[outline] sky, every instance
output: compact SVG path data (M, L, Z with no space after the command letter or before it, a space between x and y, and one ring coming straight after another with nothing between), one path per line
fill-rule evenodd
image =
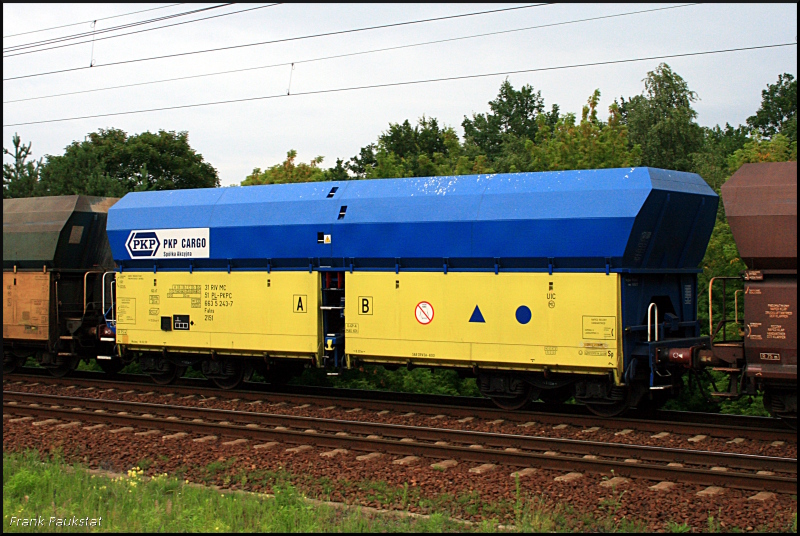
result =
M253 4L231 5L126 29L94 34L95 41L43 51L10 56L38 48L12 49L19 45L88 32L94 31L222 4L3 4L3 147L11 149L14 133L32 145L33 158L63 154L65 147L99 129L118 128L132 135L147 131L188 131L190 145L218 170L222 186L238 184L256 167L263 169L283 162L289 150L296 150L302 163L323 155L322 168L332 167L338 157L346 161L395 123L431 116L463 135L463 117L486 112L506 76L516 89L527 83L540 92L548 109L553 104L578 115L595 88L601 90L600 110L605 111L615 98L641 94L645 76L663 61L686 80L699 99L693 104L700 126L740 125L760 107L762 91L783 72L797 76L797 45L765 49L521 73L380 88L301 94L335 89L512 71L797 42L797 4L412 4L408 5L334 4ZM672 6L676 8L317 61L307 60L472 35L546 25ZM20 102L7 101L277 64L277 67ZM24 123L267 96L272 98L171 110L20 125ZM303 39L298 37L507 8L531 6L513 10ZM110 66L108 63L276 40L283 42ZM244 10L250 11L109 39L100 38ZM8 80L15 77L75 68L68 72ZM82 24L35 33L18 34L72 23ZM161 6L169 7L115 18L106 18ZM91 41L90 35L75 41Z

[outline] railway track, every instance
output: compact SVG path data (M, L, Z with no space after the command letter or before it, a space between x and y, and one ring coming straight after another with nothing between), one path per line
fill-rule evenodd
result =
M228 437L367 452L495 464L516 467L590 472L625 477L784 493L797 493L796 459L613 443L470 431L246 411L238 411L80 397L17 392L5 389L3 395L4 415L41 419L42 424L94 423L123 427L117 431L153 430L208 437Z
M334 405L345 408L359 408L379 411L388 409L395 412L412 412L431 415L444 414L455 417L468 417L524 423L532 421L556 425L567 422L575 426L590 427L600 425L604 428L659 433L667 429L672 433L692 435L702 434L714 437L796 442L796 433L779 419L760 417L665 411L634 414L630 417L601 419L588 413L583 407L576 405L561 405L555 410L540 404L533 405L531 410L511 412L495 408L489 399L435 395L418 395L405 393L295 386L276 386L259 383L245 383L245 389L232 391L211 387L207 380L183 378L173 385L161 386L152 383L147 376L128 375L109 380L106 374L82 372L67 378L54 378L46 373L30 373L30 369L24 374L14 374L4 379L4 383L12 385L36 384L84 387L94 387L100 389L135 390L184 396L192 395L253 401L280 402L326 406Z

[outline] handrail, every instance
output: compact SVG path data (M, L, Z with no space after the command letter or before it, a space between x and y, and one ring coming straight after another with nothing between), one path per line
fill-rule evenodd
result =
M726 319L726 280L741 280L741 277L720 276L711 278L709 282L708 292L709 302L709 333L711 346L714 346L714 338L721 329L723 330L723 342L732 342L727 340L727 335L725 329L726 324L732 321L738 325L738 293L743 291L738 289L734 292L735 304L735 319ZM716 331L714 330L713 313L713 285L716 280L723 280L723 319L718 323Z
M738 302L738 297L740 293L744 293L742 289L739 289L734 292L735 304L735 322L738 326L739 321L738 314L739 309Z
M647 322L648 342L651 342L651 311L655 308L654 328L655 326L655 341L658 342L658 310L657 306L655 302L651 302L648 307L647 316Z
M84 276L83 287L83 315L85 316L88 304L87 303L87 279L90 274L98 274L102 272L98 271L94 271L90 270L90 271L85 272Z
M111 287L110 292L111 290L112 308L112 315L111 322L113 326L116 326L116 299L115 294L116 284L116 280L111 281Z
M57 278L54 282L55 305L56 319L56 331L60 330L60 321L59 317L60 303L58 297L58 281Z
M105 319L106 308L105 293L105 286L106 276L110 274L115 274L115 271L108 271L103 274L102 283L102 313ZM111 289L110 288L111 297L110 295L112 306L112 317L111 322L115 325L115 320L114 316L115 312L113 306L115 302L113 294L113 288L115 284L115 280L116 279L112 280L110 285Z

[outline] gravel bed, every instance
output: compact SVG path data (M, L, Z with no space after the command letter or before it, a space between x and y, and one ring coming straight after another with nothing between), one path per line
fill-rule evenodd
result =
M588 473L571 483L553 481L563 472L540 470L519 480L509 477L513 469L501 466L486 474L478 475L468 471L477 464L465 462L444 471L431 468L430 464L440 460L422 459L414 465L402 466L390 463L398 456L384 455L372 461L357 461L355 451L328 458L319 455L327 449L314 448L298 453L285 452L291 445L279 444L267 449L254 449L256 441L224 446L221 441L193 442L191 436L180 439L164 440L161 435L137 436L133 433L109 434L109 428L89 431L79 427L32 426L30 421L11 423L4 419L3 445L6 452L34 448L47 453L59 448L67 462L79 462L89 467L123 472L147 459L151 461L146 474L169 472L193 482L217 485L226 488L270 492L276 483L289 482L308 497L386 509L395 509L421 513L443 512L457 518L478 522L491 518L501 523L514 523L518 497L523 513L542 508L558 523L549 530L586 530L637 529L661 532L670 528L669 523L684 524L694 530L790 531L797 506L796 496L778 494L766 501L748 500L755 492L727 489L720 495L705 497L695 495L702 487L678 483L669 491L652 491L647 487L656 483L633 479L612 489L600 485L606 478Z
M4 389L24 392L162 404L312 417L415 426L422 426L460 430L597 441L604 442L747 454L797 458L797 442L786 442L781 445L773 445L771 441L746 439L740 443L732 443L729 438L717 438L710 436L698 442L689 442L690 434L671 434L665 437L653 438L654 433L634 430L624 435L618 435L619 430L602 428L601 419L598 423L599 430L586 433L587 427L569 425L565 428L559 429L541 423L525 426L510 421L494 424L489 420L477 418L466 423L459 422L461 417L446 417L433 420L430 415L405 416L406 412L392 412L381 415L375 410L352 412L347 408L322 409L330 406L312 405L303 409L295 404L276 405L272 403L253 404L247 400L231 401L236 398L235 393L224 393L218 398L212 400L200 398L181 398L186 395L167 397L160 393L144 396L147 390L123 395L119 390L104 393L99 390L82 388L68 389L63 386L53 386L42 384L34 386L6 383ZM567 416L564 424L569 424Z

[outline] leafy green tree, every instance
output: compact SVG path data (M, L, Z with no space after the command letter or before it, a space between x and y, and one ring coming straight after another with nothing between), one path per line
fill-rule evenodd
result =
M736 151L742 148L748 140L749 128L741 125L735 128L726 123L724 130L718 125L712 128L702 127L703 138L701 150L692 155L692 171L698 173L719 194L721 185L731 174L728 165L728 158Z
M432 154L437 152L441 153L444 149L444 131L439 128L438 122L435 118L427 119L424 115L415 127L411 126L407 119L401 124L390 124L389 130L379 135L379 145L388 152L393 153L403 159L412 157L421 154Z
M38 184L39 174L42 160L35 162L26 161L31 154L31 141L26 145L22 144L19 135L15 133L11 140L14 147L13 153L4 147L3 154L13 156L14 160L13 164L3 163L3 199L10 198L29 197L33 196Z
M458 137L451 127L440 127L437 119L423 116L413 128L407 119L401 124L390 124L389 130L380 135L378 141L379 153L377 157L378 163L375 169L380 170L368 176L378 178L385 178L384 173L390 170L389 160L394 160L399 167L391 176L412 177L430 176L443 174L447 174L451 171L447 165L445 169L440 169L447 159L448 154L451 149L458 149ZM448 143L448 139L456 143ZM393 154L393 159L387 156ZM387 153L382 157L382 152Z
M472 119L465 117L462 123L467 143L476 145L482 152L490 158L497 158L503 153L504 138L509 135L513 137L534 140L539 127L537 116L544 113L544 101L539 90L535 92L532 86L526 84L519 90L515 90L507 78L501 85L497 98L489 103L491 112L484 114L473 114ZM559 110L555 107L552 113L557 116Z
M528 149L533 141L525 137L521 137L511 134L504 134L500 153L493 158L487 156L494 172L499 173L513 173L529 171L532 170L531 155Z
M597 107L601 93L596 89L582 110L581 122L577 124L575 114L569 113L559 118L552 128L546 123L547 119L543 115L539 117L540 126L535 141L527 141L526 148L531 156L526 171L538 171L624 167L639 165L640 151L638 146L628 147L627 126L622 124L618 104L614 103L610 106L608 122L604 123L598 119Z
M376 161L374 166L367 168L365 178L401 178L405 176L403 168L399 157L392 152L388 151L382 147L378 147L375 155Z
M698 99L696 93L690 90L686 81L676 73L666 64L662 63L644 79L645 87L643 94L635 96L626 101L622 99L620 109L623 123L627 125L629 132L629 142L631 146L640 145L642 149L642 165L688 172L692 166L692 154L700 149L703 141L702 130L694 121L698 113L690 105Z
M369 169L377 165L376 146L375 144L368 144L368 145L360 149L359 155L352 157L345 166L347 170L353 173L355 177L361 179L366 178L368 170Z
M698 317L702 333L708 335L708 285L712 277L738 277L741 272L747 268L741 259L729 225L725 217L723 204L720 199L716 222L701 266L703 271L698 276ZM734 303L736 285L728 285L727 299L729 304ZM715 298L715 310L720 311L721 298ZM714 286L715 296L721 296L721 287ZM722 319L715 314L716 321ZM727 330L730 338L731 330Z
M757 136L753 139L746 142L742 148L736 151L728 157L728 165L732 174L737 170L745 163L772 162L797 161L797 142L788 140L790 139L782 134L775 134L772 139L766 140Z
M791 74L785 73L778 76L777 83L768 85L767 89L762 91L762 103L757 113L747 119L747 124L762 136L769 138L780 132L791 141L797 142L797 82Z
M131 136L118 129L101 129L96 133L89 134L83 142L74 142L65 148L65 155L57 156L47 155L45 164L41 167L40 180L36 195L69 195L73 194L119 196L132 191L218 187L219 181L216 169L205 161L188 143L188 132L160 131L156 134L146 132Z
M353 178L349 175L344 163L342 159L337 158L336 165L332 168L328 169L324 171L324 176L323 180L328 181L337 181L350 180Z
M356 178L388 178L415 177L470 173L474 167L463 151L457 135L451 127L440 126L437 119L423 116L413 127L407 119L401 123L390 123L389 128L378 137L377 143L364 146L358 155L350 159L347 168L355 174Z
M324 171L317 166L323 162L323 156L318 156L311 160L308 164L304 163L295 164L295 160L297 156L297 150L291 150L287 152L287 158L283 163L275 165L267 169L262 172L260 168L255 168L251 174L242 182L242 186L270 184L279 184L309 182L315 182L327 180Z

